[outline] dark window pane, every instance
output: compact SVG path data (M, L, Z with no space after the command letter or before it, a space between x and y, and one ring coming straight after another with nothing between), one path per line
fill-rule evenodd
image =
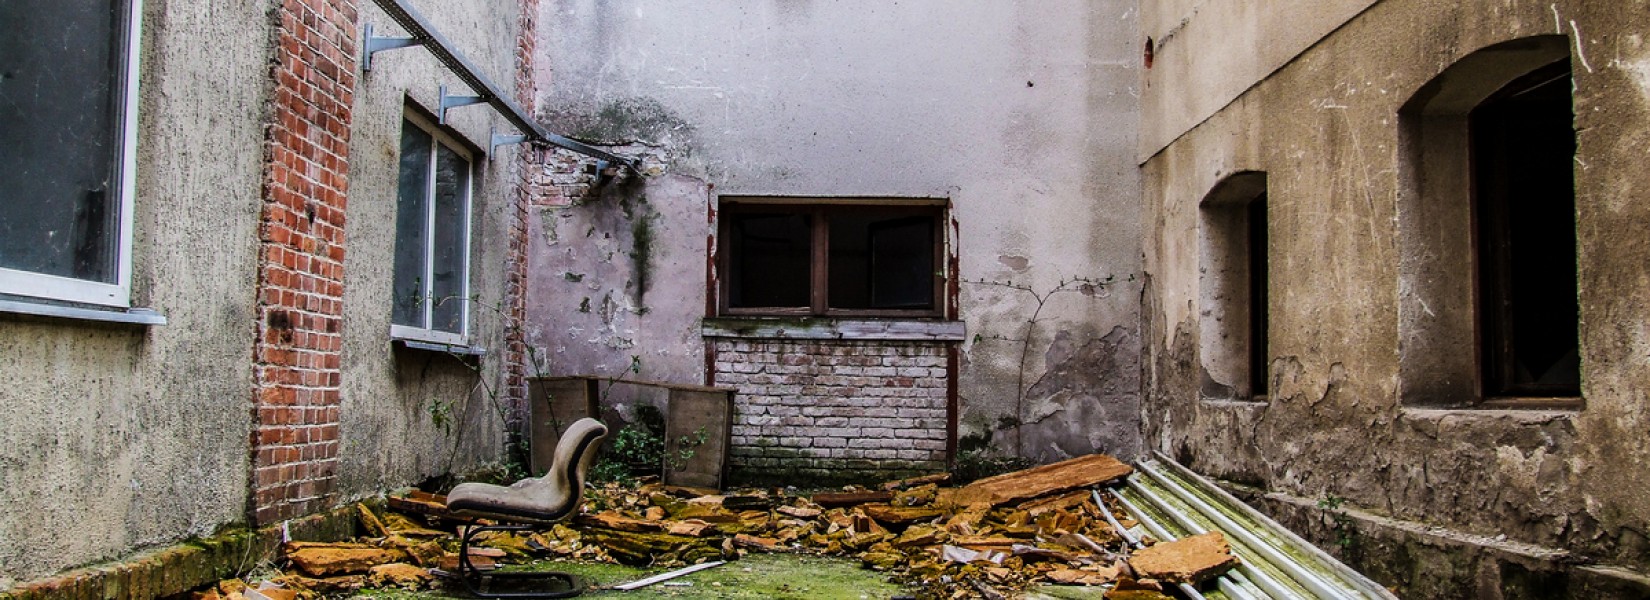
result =
M1249 332L1248 349L1250 392L1251 398L1269 394L1268 321L1269 292L1268 241L1268 227L1266 205L1266 196L1262 195L1250 202L1247 208L1247 232L1249 304Z
M429 175L433 137L410 122L404 122L402 129L401 154L399 169L394 267L392 322L399 325L426 327L424 298L426 294L426 257L429 241L427 236Z
M1568 61L1562 61L1519 80L1474 111L1471 121L1476 178L1481 270L1480 286L1485 352L1486 393L1493 395L1578 395L1580 378L1573 162L1576 148Z
M933 216L910 216L894 217L872 214L853 214L843 210L830 217L829 307L843 309L931 309L934 305L935 249Z
M433 300L431 329L462 334L467 280L466 249L468 222L467 202L470 164L465 158L445 146L437 146L436 167L432 295Z
M805 307L810 305L810 275L811 217L801 214L734 214L729 215L730 281L729 306L737 308L770 307Z
M6 166L0 170L0 267L108 283L116 283L120 216L119 167L122 136L119 113L123 92L123 30L127 10L125 2L62 2L58 0L7 0L0 3L0 21L6 33L0 36L0 163Z

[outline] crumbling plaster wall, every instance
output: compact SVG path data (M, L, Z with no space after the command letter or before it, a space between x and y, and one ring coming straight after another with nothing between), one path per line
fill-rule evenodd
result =
M0 589L63 569L118 556L134 548L164 544L246 518L251 398L250 360L257 214L260 196L270 53L267 23L271 1L216 4L209 12L192 3L145 2L142 33L133 260L133 306L152 308L167 318L166 325L149 327L0 315L0 454L0 582Z
M473 150L470 225L470 343L487 351L478 361L441 352L392 346L390 331L400 139L406 107L435 115L440 84L456 95L472 94L466 85L422 48L414 47L374 55L372 71L362 74L356 96L350 163L351 190L346 223L346 253L339 490L343 499L371 495L445 473L461 473L504 460L504 424L513 406L500 382L505 328L519 326L509 320L504 285L516 180L515 146L500 146L492 157L487 155L491 131L513 132L512 125L487 105L454 108L447 115L448 130ZM411 4L495 85L508 86L514 79L521 2L514 0L455 2L421 0ZM362 24L373 24L377 35L403 35L397 26L375 4L362 2Z
M1400 521L1442 526L1473 538L1466 548L1520 543L1572 552L1576 558L1644 568L1650 564L1650 502L1639 490L1650 489L1650 448L1641 442L1650 422L1644 306L1650 306L1650 281L1643 275L1650 247L1637 232L1650 214L1638 199L1650 185L1641 164L1650 113L1650 48L1630 15L1645 15L1646 2L1544 2L1384 0L1363 12L1271 74L1264 64L1232 68L1251 79L1228 104L1226 81L1216 78L1204 90L1186 79L1198 57L1232 51L1226 36L1235 31L1264 38L1320 18L1315 7L1289 19L1265 20L1266 11L1214 20L1184 5L1147 9L1147 35L1163 36L1167 26L1180 28L1174 43L1157 48L1157 67L1146 74L1147 99L1182 93L1188 104L1221 106L1205 120L1187 119L1173 103L1148 102L1144 130L1167 132L1143 143L1146 216L1145 380L1147 445L1208 474L1304 500L1344 497L1348 505ZM1571 36L1579 149L1576 166L1585 409L1579 410L1428 410L1399 404L1399 198L1402 192L1397 110L1418 88L1462 56L1502 40L1554 32ZM1247 169L1268 173L1272 399L1266 404L1200 401L1198 207L1198 203L1222 178ZM1424 554L1389 546L1362 556L1371 572L1424 597L1429 589L1472 589L1473 568L1449 572L1392 566ZM1467 581L1417 581L1421 574ZM1351 10L1328 4L1328 17Z
M533 363L527 371L532 376L587 375L693 384L704 381L704 343L698 332L698 317L704 313L706 291L704 281L709 195L705 181L669 173L650 177L630 176L591 191L585 183L572 186L588 194L577 203L540 203L529 211L527 337ZM604 410L626 421L633 419L635 405L642 402L664 410L664 391L631 386L603 384Z
M713 185L701 201L713 207L717 195L918 197L951 199L955 253L963 281L1011 281L1044 293L1070 278L1118 276L1120 283L1092 294L1057 294L1039 313L1022 372L1020 343L1038 303L1026 292L975 283L959 284L959 317L967 323L960 380L962 435L988 436L999 449L1045 459L1100 450L1132 456L1138 448L1138 285L1126 279L1139 272L1138 173L1134 165L1138 87L1137 13L1134 2L834 3L761 0L719 3L556 0L542 3L543 45L554 77L543 102L559 130L604 143L645 142L668 157L663 170ZM702 259L713 223L703 219L681 224ZM691 324L661 335L661 342L692 348ZM705 284L702 267L653 275ZM606 352L609 362L652 350L602 350L593 343L584 352ZM704 317L702 292L674 309ZM554 282L567 268L535 268L535 279ZM1021 379L1030 391L1022 412L1015 386ZM1016 412L1029 424L1015 435ZM562 327L553 316L543 316L548 328ZM569 291L594 283L565 282Z

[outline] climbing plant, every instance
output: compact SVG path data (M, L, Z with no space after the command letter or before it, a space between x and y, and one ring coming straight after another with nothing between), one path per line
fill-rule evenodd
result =
M1012 280L962 280L968 284L1006 289L1030 296L1035 304L1030 315L1024 319L1018 338L1000 334L975 334L974 342L999 341L1019 344L1018 366L1015 383L1015 413L1001 424L1004 428L1013 427L1015 431L1014 445L1017 455L1023 455L1024 451L1021 429L1025 416L1024 407L1028 387L1026 382L1027 368L1032 343L1044 309L1054 297L1064 294L1079 293L1092 297L1103 297L1107 292L1108 288L1118 282L1116 275L1108 275L1102 278L1082 277L1063 278L1053 287L1040 290L1025 283L1018 283ZM1135 281L1132 273L1125 281Z

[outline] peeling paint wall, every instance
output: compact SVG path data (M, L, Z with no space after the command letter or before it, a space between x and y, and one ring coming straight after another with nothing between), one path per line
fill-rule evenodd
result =
M531 376L588 375L695 384L704 381L704 344L699 336L698 319L705 307L705 243L711 229L707 222L709 196L706 184L694 178L665 174L647 178L629 177L595 190L578 204L536 204L529 213L529 277L527 341L534 364L528 371ZM603 408L624 421L632 420L634 404L643 403L663 409L664 392L623 385L603 385Z
M1644 269L1650 248L1637 232L1648 216L1638 199L1650 185L1642 164L1650 106L1641 66L1650 52L1639 26L1648 3L1573 0L1564 2L1387 0L1363 7L1343 2L1304 10L1298 5L1283 19L1260 3L1250 12L1170 3L1146 9L1144 34L1174 41L1156 47L1155 67L1146 73L1143 162L1147 232L1143 339L1146 445L1207 474L1294 499L1294 510L1267 503L1296 525L1327 518L1312 502L1332 498L1394 522L1437 526L1474 542L1460 544L1461 569L1432 569L1414 562L1426 545L1389 524L1358 525L1363 547L1335 546L1386 583L1418 596L1515 589L1525 567L1539 570L1549 595L1587 595L1551 582L1565 573L1551 557L1502 568L1485 561L1502 542L1555 550L1567 560L1594 561L1640 569L1650 566L1650 503L1638 490L1650 488L1650 449L1641 441L1650 421L1645 399L1650 348L1642 334L1650 292ZM1579 147L1575 168L1579 238L1584 409L1576 410L1429 409L1401 402L1402 302L1404 164L1398 110L1418 89L1458 59L1480 48L1509 39L1556 33L1570 37L1575 86L1574 103ZM1199 203L1220 181L1241 170L1266 172L1270 231L1270 403L1200 401L1202 319L1211 308L1200 305ZM1198 60L1231 50L1230 35L1267 39L1302 22L1323 24L1308 41L1284 45L1285 57L1240 56L1226 78L1198 79ZM1335 531L1319 523L1320 541L1336 546ZM1210 107L1206 117L1185 113L1187 106Z
M771 0L719 2L557 0L544 2L541 21L552 80L543 102L553 127L600 142L644 145L662 157L661 170L710 185L698 200L711 210L720 196L943 198L952 201L953 245L961 279L1027 285L1033 294L1003 286L958 282L959 317L968 327L959 382L961 434L989 438L996 449L1046 460L1098 450L1130 455L1140 446L1134 423L1138 402L1138 284L1127 279L1139 272L1138 173L1134 163L1138 98L1137 12L1134 2L795 2ZM675 328L630 350L603 350L600 342L585 346L589 358L552 358L567 366L623 364L630 354L702 351L703 340L679 339ZM621 280L556 281L581 263L550 262L534 268L538 283L560 285L569 297L593 286L618 292L633 284ZM702 291L669 306L691 320L705 316L703 268L654 276L696 284ZM1039 309L1037 297L1076 277L1104 278L1113 274L1120 280L1104 290L1057 294ZM703 260L711 227L702 212L697 221L681 220L675 234ZM557 312L536 316L548 337L568 336L589 319ZM623 223L598 233L623 238ZM573 211L613 211L589 204ZM651 319L668 306L649 305Z

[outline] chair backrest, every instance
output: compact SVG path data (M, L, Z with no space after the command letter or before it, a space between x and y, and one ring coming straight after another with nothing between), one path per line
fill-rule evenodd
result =
M582 499L583 486L589 469L608 430L604 424L594 418L583 418L569 426L560 438L555 451L552 465L542 478L547 483L551 483L554 488L563 490L572 499L564 505L571 511L576 511Z

